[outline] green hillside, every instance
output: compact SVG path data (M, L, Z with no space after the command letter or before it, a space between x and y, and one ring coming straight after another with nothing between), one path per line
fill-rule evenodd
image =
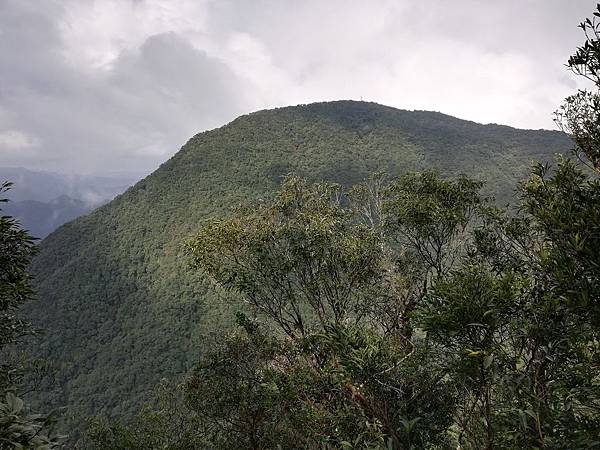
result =
M267 198L277 189L283 175L293 172L311 179L324 179L351 184L380 169L394 175L413 169L436 168L446 175L462 173L487 181L486 193L494 194L500 202L509 202L531 159L549 160L554 153L567 151L571 141L560 132L521 130L495 125L482 125L431 112L408 112L371 103L342 101L261 111L240 118L221 128L196 135L158 170L103 207L58 229L44 240L33 266L39 298L28 310L37 325L47 331L34 343L38 355L54 361L58 372L55 382L42 387L39 400L51 406L69 405L71 411L87 415L103 413L127 417L139 405L147 390L163 378L183 373L191 367L209 341L207 337L230 319L221 301L187 267L181 249L182 241L199 228L202 219L227 213L234 206Z

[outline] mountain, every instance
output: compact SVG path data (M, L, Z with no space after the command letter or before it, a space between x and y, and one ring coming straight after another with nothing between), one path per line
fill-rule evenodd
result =
M42 242L41 250L33 265L39 301L29 305L29 316L47 332L35 342L35 354L55 362L56 379L43 385L35 400L47 407L66 405L78 416L103 413L127 418L160 379L184 374L195 362L214 334L222 333L237 305L215 292L187 267L188 261L181 255L181 244L209 217L226 214L235 206L268 198L278 187L284 175L293 172L315 180L325 179L347 184L359 181L374 171L384 170L393 175L416 169L436 168L446 175L464 173L487 181L486 190L501 202L511 201L516 184L524 175L531 159L550 160L554 153L566 151L570 145L568 137L560 132L523 130L497 125L481 125L434 112L404 111L372 103L339 101L261 111L240 117L224 127L196 135L156 171L107 204L59 228Z
M0 182L7 181L13 182L13 186L8 195L10 201L3 206L3 212L17 218L25 229L29 230L32 235L39 238L43 238L64 223L74 219L111 200L118 194L126 190L131 184L140 179L140 175L130 173L116 174L105 176L81 175L70 175L41 171L34 171L17 167L0 167Z
M5 204L2 209L4 213L13 217L17 218L24 228L28 230L31 235L39 238L43 238L61 225L78 217L90 211L92 207L80 200L71 198L65 195L62 195L48 202L42 202L34 200L12 201Z

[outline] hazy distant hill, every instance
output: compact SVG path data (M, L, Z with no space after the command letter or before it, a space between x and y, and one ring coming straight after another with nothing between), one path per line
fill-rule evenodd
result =
M28 230L31 235L39 238L43 238L61 225L78 217L90 211L91 206L79 200L63 195L49 202L41 202L33 200L13 201L7 203L2 206L2 213L18 218L23 227Z
M41 171L34 171L22 168L0 167L0 182L7 181L13 182L14 186L6 195L11 201L2 206L3 213L16 217L26 229L33 235L41 239L64 223L74 219L109 201L118 194L123 192L131 185L141 177L133 174L121 174L106 176L70 175Z
M384 170L393 175L414 169L435 168L448 175L462 172L488 181L487 190L503 201L510 201L517 181L522 178L531 159L550 159L553 153L567 151L571 141L560 132L521 130L495 125L482 125L431 112L408 112L370 103L343 101L261 111L239 118L224 127L194 136L178 153L152 174L103 207L66 225L47 237L33 266L40 301L29 308L34 321L48 331L35 345L38 354L55 360L58 368L57 384L44 386L41 400L54 406L67 405L77 414L107 413L126 416L137 406L145 391L165 376L181 374L193 364L207 344L204 336L227 322L229 314L221 298L200 283L196 275L190 273L180 251L181 243L208 217L227 213L232 206L268 197L277 189L283 175L293 172L313 178L349 183L361 180L373 171Z

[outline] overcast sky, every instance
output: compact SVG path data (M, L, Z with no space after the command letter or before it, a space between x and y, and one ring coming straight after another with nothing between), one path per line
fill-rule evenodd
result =
M577 24L593 12L595 0L155 0L0 0L0 165L69 172L96 173L119 170L151 171L175 152L193 133L223 125L241 114L265 108L335 99L365 99L400 108L434 110L483 123L501 123L517 127L554 129L551 113L579 84L563 67L567 57L583 40Z

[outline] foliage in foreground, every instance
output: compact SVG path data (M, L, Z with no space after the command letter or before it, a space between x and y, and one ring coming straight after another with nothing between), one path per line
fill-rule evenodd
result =
M17 344L20 338L33 332L30 325L18 316L18 309L33 296L30 284L30 277L27 270L32 257L35 252L34 240L12 217L1 215L0 220L0 395L0 449L18 449L23 448L48 449L60 447L62 437L55 434L53 429L54 419L53 415L29 414L22 398L15 395L16 385L23 374L23 369L17 362L8 348ZM0 195L10 189L11 183L2 183L0 187ZM0 198L0 202L6 202L5 199Z
M183 422L187 442L164 448L307 448L313 447L356 448L588 448L598 445L600 395L597 299L600 224L596 211L600 185L566 159L550 174L538 167L521 187L523 213L510 215L489 205L477 194L481 184L465 178L446 180L433 173L409 174L386 184L379 175L348 191L332 184L312 184L290 177L274 202L243 211L236 217L209 222L187 246L195 267L214 280L226 296L243 296L257 317L237 316L238 330L205 356L181 388L179 409L195 419ZM128 428L104 423L103 433L95 432L97 448L108 448L98 436L121 436L110 441L111 448L132 448L154 440L143 437L147 422ZM563 215L574 191L581 197L580 207ZM583 284L572 290L575 269ZM574 247L581 238L589 248Z

